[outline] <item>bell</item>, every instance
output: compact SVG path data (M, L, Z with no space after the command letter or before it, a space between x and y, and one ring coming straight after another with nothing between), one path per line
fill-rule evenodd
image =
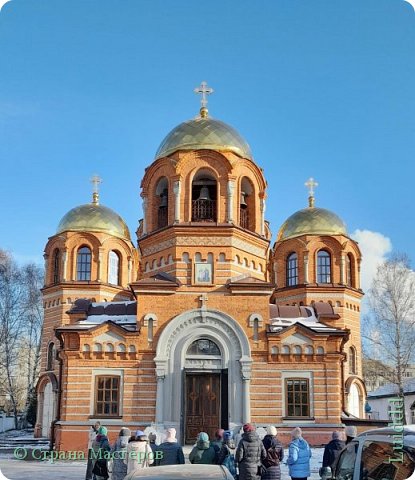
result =
M245 198L247 194L246 193L246 192L241 191L240 200L240 206L242 209L246 209L247 208L247 204Z
M211 200L209 194L209 190L207 186L203 186L200 191L200 194L198 200Z
M168 205L168 193L166 188L161 194L160 197L160 203L159 207L167 207Z

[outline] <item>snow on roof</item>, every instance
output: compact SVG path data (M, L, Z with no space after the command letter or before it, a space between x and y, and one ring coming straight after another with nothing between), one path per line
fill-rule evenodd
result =
M373 397L371 398L379 397L394 396L398 394L398 385L391 383L389 383L378 388L372 392L368 392L368 398ZM415 393L415 378L412 378L404 383L404 394Z
M78 321L79 325L96 325L101 324L107 321L111 321L118 324L135 324L137 320L136 315L109 315L104 314L100 315L90 315L84 320Z

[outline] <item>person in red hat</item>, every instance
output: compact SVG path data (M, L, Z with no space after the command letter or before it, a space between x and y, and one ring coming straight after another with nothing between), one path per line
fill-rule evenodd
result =
M239 469L239 480L259 480L261 476L262 470L261 464L266 457L266 452L262 442L256 432L256 428L251 424L248 423L243 426L243 433L235 455L235 460Z

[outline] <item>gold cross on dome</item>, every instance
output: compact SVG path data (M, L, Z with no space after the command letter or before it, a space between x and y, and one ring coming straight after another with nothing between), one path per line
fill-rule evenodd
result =
M311 177L305 182L305 186L308 188L309 192L309 198L308 196L309 202L309 207L314 207L314 188L318 186L318 183L313 179L315 178Z
M201 95L201 109L205 109L207 106L208 101L207 99L207 95L209 95L213 93L214 92L213 88L209 87L208 88L207 82L203 81L202 81L200 86L196 87L194 90L195 93Z
M102 179L97 175L95 174L90 180L93 185L93 203L97 205L99 204L99 184L103 183L102 182Z

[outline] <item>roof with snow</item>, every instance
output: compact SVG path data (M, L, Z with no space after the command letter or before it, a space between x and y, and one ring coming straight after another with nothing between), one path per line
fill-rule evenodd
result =
M377 398L397 396L398 392L398 385L391 383L389 383L378 388L372 392L367 393L368 398ZM404 389L404 395L408 395L415 394L415 378L411 378L404 383L403 391Z
M322 302L317 302L311 306L294 306L269 304L270 320L270 324L268 327L268 333L280 333L295 324L299 324L310 329L316 333L326 334L335 333L344 333L344 331L330 326L320 321L323 318L331 318L335 319L339 317L334 311L332 306L328 303Z
M105 302L92 302L87 299L77 299L74 303L72 307L68 313L84 313L85 317L74 324L68 325L74 329L87 329L109 321L123 327L128 330L136 330L137 318L137 301Z

